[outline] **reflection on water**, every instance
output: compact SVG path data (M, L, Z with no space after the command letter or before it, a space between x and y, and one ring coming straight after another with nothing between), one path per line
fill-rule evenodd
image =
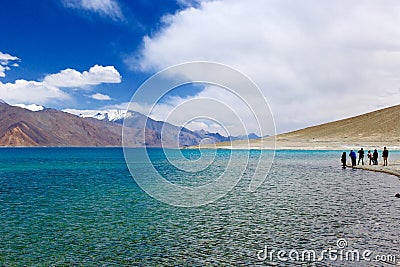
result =
M181 208L169 206L152 199L136 186L127 169L120 149L0 149L0 156L0 264L4 266L72 266L241 266L268 265L273 263L257 260L257 251L266 247L277 250L321 250L335 247L338 238L345 238L349 249L370 250L375 253L396 255L400 258L399 240L400 226L400 201L393 196L400 191L400 180L396 177L378 173L340 168L340 152L296 151L278 151L271 171L267 179L257 191L251 193L247 190L251 178L246 175L233 190L217 202L198 208ZM380 266L384 263L325 261L314 263L318 266ZM203 171L204 179L212 179L229 154L219 153L212 171ZM166 159L158 155L157 163L164 173L173 176L175 170L162 164ZM302 265L298 262L276 262L280 266ZM189 176L189 182L194 184L195 176ZM185 176L181 174L179 182L185 182Z

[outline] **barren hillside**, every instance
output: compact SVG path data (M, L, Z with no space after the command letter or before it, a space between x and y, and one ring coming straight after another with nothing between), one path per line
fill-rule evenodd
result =
M345 119L311 127L287 133L281 134L276 136L276 148L305 149L336 149L357 147L361 146L370 148L377 147L388 146L392 148L400 148L400 105L398 105ZM271 148L271 140L275 137L267 137L269 138L251 140L250 147L257 148ZM232 147L244 148L248 144L242 141L236 141L232 143ZM230 147L230 143L220 143L218 147Z

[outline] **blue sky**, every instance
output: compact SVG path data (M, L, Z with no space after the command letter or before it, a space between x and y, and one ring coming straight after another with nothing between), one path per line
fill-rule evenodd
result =
M164 1L82 0L53 0L31 1L2 1L0 15L3 21L0 42L0 97L12 104L27 104L34 103L60 109L93 109L124 108L139 85L153 74L169 66L190 61L212 61L228 65L244 73L256 83L268 101L275 119L277 132L284 132L352 116L400 103L400 2L396 0L321 1L317 0L294 1L290 0L186 0ZM154 111L153 118L161 120L179 104L197 97L201 98L218 99L239 113L237 100L227 96L216 87L188 87L172 97L166 98L158 110ZM227 125L233 122L232 114L223 114ZM213 126L199 123L195 128L204 127L208 130L216 130ZM176 121L185 121L188 114L177 114ZM191 106L195 111L208 110L204 105ZM256 131L257 125L252 125L248 131Z
M160 19L167 14L173 14L186 6L175 1L85 1L89 3L86 7L83 1L56 0L26 1L5 1L1 4L0 15L5 24L2 28L2 38L0 38L0 52L19 58L9 63L20 65L16 68L10 64L9 69L4 71L5 76L0 78L1 83L13 83L20 78L29 81L42 81L48 74L55 74L69 68L80 72L87 71L96 64L100 66L113 66L122 77L121 82L109 83L101 83L83 91L75 88L62 89L72 97L67 101L50 101L45 98L41 101L37 99L36 103L57 108L99 108L105 105L104 101L92 99L88 96L98 93L109 96L112 100L107 100L107 105L116 104L129 101L134 91L153 71L135 71L123 61L129 56L134 56L136 50L140 48L144 36L151 36L153 32L157 32L161 25ZM106 4L97 8L97 2ZM29 102L25 98L20 100L25 103ZM19 99L12 99L13 105ZM115 3L107 8L107 3Z

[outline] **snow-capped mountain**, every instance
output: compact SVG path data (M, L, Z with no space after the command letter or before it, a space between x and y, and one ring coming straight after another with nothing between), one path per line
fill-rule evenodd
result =
M181 147L194 146L205 142L212 143L232 141L233 139L244 138L248 139L251 137L225 137L218 133L214 133L203 130L193 131L189 129L171 124L167 122L154 120L138 112L114 109L102 110L85 110L67 109L62 112L55 109L48 109L42 106L34 104L28 105L24 104L20 104L12 106L0 100L0 109L3 109L2 114L17 114L14 121L7 119L3 121L3 126L4 139L3 145L39 146L40 145L52 146L67 145L78 146L82 145L105 146L116 146L121 145L121 137L122 129L121 124L125 125L125 129L131 137L129 145L133 146L166 147ZM144 140L142 134L145 128L145 138ZM59 124L56 122L64 122ZM10 117L5 115L6 118Z
M14 106L26 109L32 111L36 111L34 112L43 110L47 109L43 106L35 104L26 105L24 104L15 104L12 106ZM5 103L4 100L3 102Z
M121 140L122 126L98 120L81 118L55 109L51 109L41 108L36 106L22 105L23 108L10 105L4 102L0 102L0 146L64 146L121 146ZM137 136L138 130L134 129L126 129L128 135L132 136L129 145L136 146L143 146L140 138L133 138ZM153 133L148 133L150 141ZM31 108L38 111L32 111L28 109Z
M119 124L123 124L125 119L130 119L125 123L130 127L137 128L144 127L148 128L160 134L163 126L167 125L166 129L170 129L166 132L174 133L174 134L182 130L181 139L184 139L183 144L196 145L201 139L209 139L213 142L222 142L238 140L255 139L260 137L252 133L247 136L246 135L240 136L223 136L218 133L213 133L203 130L198 130L194 131L167 123L160 121L156 121L138 112L118 109L93 110L64 109L62 111L84 118L94 118L101 121L113 122ZM34 104L27 105L23 104L15 104L15 106L32 111L37 111L46 110L46 108L40 105Z
M115 109L99 110L85 110L69 109L65 109L62 111L76 115L83 118L95 118L99 120L103 120L113 122L119 122L122 124L123 119L133 116L135 114L126 110Z
M157 132L161 132L162 126L164 126L165 122L158 121L148 118L144 115L140 113L133 111L121 110L117 109L97 110L87 110L65 109L64 112L71 113L80 117L85 118L95 118L99 120L112 122L120 124L124 124L124 119L129 119L126 124L131 127L144 127L148 128ZM252 133L247 136L246 135L240 136L231 136L227 137L222 135L218 133L212 133L204 130L200 130L192 131L188 129L182 128L183 132L190 133L190 137L186 138L193 140L185 143L189 143L194 146L200 140L207 138L215 142L224 142L236 140L242 140L253 139L260 138L256 134ZM170 127L171 132L175 133L180 131L181 127L173 125L167 123L169 129Z

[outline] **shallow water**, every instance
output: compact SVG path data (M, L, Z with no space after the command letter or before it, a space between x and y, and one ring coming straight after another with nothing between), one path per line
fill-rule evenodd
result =
M276 254L264 260L257 257L257 253L267 246L267 251L314 250L318 253L325 249L337 249L337 239L344 238L348 244L343 250L373 251L373 255L393 255L400 259L400 200L393 197L400 191L400 179L394 176L360 170L340 169L340 151L277 151L275 161L265 182L254 193L248 191L250 167L234 189L221 199L211 204L195 208L179 208L162 203L150 197L139 188L131 177L124 160L122 150L117 148L0 148L0 266L243 266L268 265L291 266L295 265L318 266L391 266L381 262L330 260L325 256L321 261L309 262L279 260ZM244 151L218 152L213 167L200 174L201 181L194 175L186 175L168 166L160 150L152 150L157 167L174 182L198 186L215 178L231 153L245 153ZM197 158L196 151L184 151L185 157ZM391 152L391 160L399 156L399 152ZM249 165L256 164L250 160Z

